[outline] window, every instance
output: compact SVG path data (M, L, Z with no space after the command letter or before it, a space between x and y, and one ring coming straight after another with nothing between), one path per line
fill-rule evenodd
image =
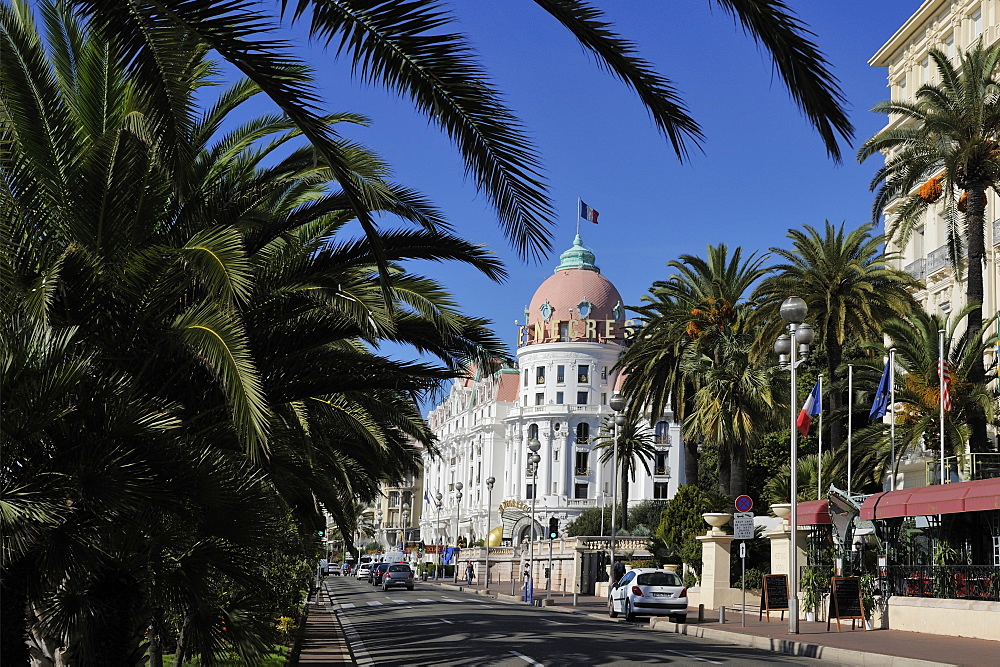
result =
M972 30L971 41L973 42L977 40L982 33L982 9L977 9L970 17L972 24Z
M553 460L558 463L559 457L559 450L554 448L553 453Z
M603 392L601 394L601 405L607 405L607 394Z
M397 491L391 491L389 494L389 507L400 507L400 493Z
M585 391L580 391L582 392L577 392L577 405L586 405L588 402L588 396L589 392Z
M560 391L559 391L557 392L556 393L556 404L560 405L564 404L564 392Z
M544 404L544 394L543 392L539 392L535 394L535 403L533 403L537 406L540 406Z
M530 483L525 485L525 500L532 500L534 497L534 485Z
M589 365L579 365L578 368L578 376L577 383L589 383Z
M601 379L603 380L607 380L607 368L605 365L603 368L602 366Z
M668 482L654 482L653 495L654 499L668 499Z
M529 371L528 369L524 369L523 374L523 384L526 388L529 384Z
M664 450L658 450L655 455L654 468L654 475L665 475L669 474L668 459L668 452Z
M589 442L589 423L580 423L576 428L576 442L579 444L585 444Z
M536 368L536 384L544 384L545 380L545 366L540 366Z
M557 365L557 383L561 384L565 382L565 365Z
M930 64L929 57L925 57L920 64L920 81L921 85L925 85L930 83Z
M526 393L523 397L523 404L524 406L528 406L528 396Z
M538 438L539 428L537 424L531 424L528 428L528 436L529 440Z
M583 451L577 451L575 457L575 474L581 476L589 474L589 452Z
M552 495L558 495L558 483L553 481L552 486Z
M654 444L670 444L669 423L664 421L660 421L655 425L654 436Z
M954 62L955 52L955 37L953 32L952 34L947 36L944 41L944 50L947 57L950 61Z
M574 486L574 499L587 499L589 491L589 483L576 483Z

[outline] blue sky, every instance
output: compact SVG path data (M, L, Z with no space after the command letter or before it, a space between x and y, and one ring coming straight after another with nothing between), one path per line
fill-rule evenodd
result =
M872 196L867 187L878 160L858 165L853 157L858 144L881 128L885 118L868 110L888 96L885 68L871 68L866 62L920 5L916 0L790 2L813 31L845 93L856 134L854 146L845 146L845 162L836 166L774 75L769 60L726 14L707 1L604 1L597 3L661 73L671 78L705 132L704 154L693 153L689 164L679 164L666 141L657 133L642 105L626 87L598 68L564 30L528 0L489 2L465 0L453 7L491 76L527 127L541 153L559 220L552 255L540 264L521 263L500 233L493 212L465 176L460 156L444 135L413 110L411 103L350 80L346 65L316 54L309 55L330 110L359 112L372 118L373 126L352 130L350 135L377 150L393 167L397 181L422 191L443 210L462 236L487 245L506 261L511 277L505 285L495 284L464 267L430 264L420 269L446 283L466 313L493 319L501 336L513 345L515 325L537 286L552 272L561 251L571 246L577 222L577 196L600 212L600 225L580 222L584 243L595 252L600 270L617 286L627 304L637 304L652 282L669 275L665 263L683 254L704 255L707 244L741 245L746 253L787 245L786 230L808 224L821 227L826 219L853 228L869 219Z

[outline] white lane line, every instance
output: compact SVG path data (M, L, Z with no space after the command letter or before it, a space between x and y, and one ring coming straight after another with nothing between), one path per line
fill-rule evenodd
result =
M721 662L719 662L700 657L682 652L674 650L664 649L659 649L668 653L672 653L678 655L698 661L707 662L713 664L724 664Z
M544 619L548 622L552 624L559 625L563 625L564 623L556 621L549 619Z
M530 664L540 667L544 667L544 665L518 652L512 650L508 652Z
M350 609L355 607L355 603L344 603L340 605L341 610L342 609Z
M442 597L441 599L442 601L453 602L459 602L458 600L446 597Z
M346 616L338 616L349 644L349 647L357 665L374 665L375 663L369 655L359 634L353 627Z
M454 624L454 622L444 618L439 618L438 620L448 624Z
M434 600L430 599L424 599L418 599L418 601L425 603L431 603L435 602Z
M369 601L366 603L370 606L382 606L382 602L378 601Z
M390 601L395 603L398 604L408 604L409 602L408 600L400 599L390 599Z

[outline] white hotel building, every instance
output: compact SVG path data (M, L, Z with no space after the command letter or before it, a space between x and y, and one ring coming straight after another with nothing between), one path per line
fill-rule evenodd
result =
M518 367L456 380L447 398L428 415L428 421L437 438L438 457L424 456L424 501L420 524L422 538L429 543L453 545L460 536L473 543L490 533L489 545L518 544L527 541L533 500L536 537L546 532L551 517L559 520L560 532L583 509L607 506L609 531L612 484L611 463L602 464L593 448L603 421L614 414L608 404L616 382L612 369L622 352L628 327L621 295L595 264L595 257L577 235L573 247L562 254L554 273L541 283L525 311L526 323L518 330ZM652 498L669 499L685 481L679 426L667 412L651 422L658 455L649 464L654 473L648 477L640 464L636 481L629 484L629 504ZM526 463L528 441L537 438L541 445L536 488ZM490 477L496 478L492 493L485 482Z

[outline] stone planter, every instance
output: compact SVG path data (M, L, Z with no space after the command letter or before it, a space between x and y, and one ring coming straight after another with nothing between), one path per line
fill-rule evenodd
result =
M789 526L789 519L791 512L791 503L780 503L776 504L771 504L771 511L773 515L783 520L782 529L787 529Z
M703 518L712 528L705 534L709 536L718 536L725 535L725 532L721 530L721 527L728 523L731 517L730 513L720 512L702 513Z

